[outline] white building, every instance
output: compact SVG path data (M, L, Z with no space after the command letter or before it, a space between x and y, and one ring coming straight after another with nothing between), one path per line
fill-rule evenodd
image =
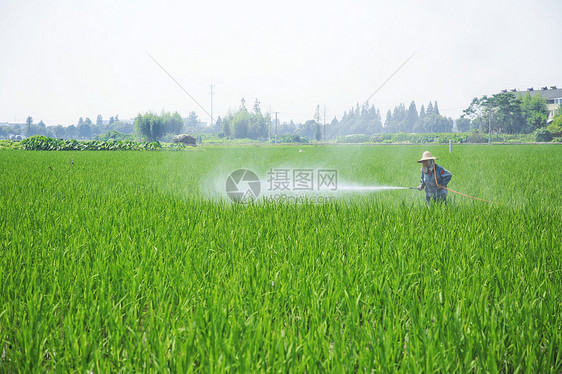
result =
M515 92L523 97L528 93L532 96L539 95L546 100L547 109L549 110L549 114L547 122L551 122L558 109L562 103L562 89L557 88L556 86L552 86L549 88L545 86L539 89L530 88L525 91L520 91L512 90L512 92Z

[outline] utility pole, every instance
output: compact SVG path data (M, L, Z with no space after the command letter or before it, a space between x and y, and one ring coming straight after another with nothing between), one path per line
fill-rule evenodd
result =
M210 114L211 119L210 120L210 125L212 128L213 124L213 96L214 92L213 91L214 86L212 83L210 86L211 91L210 92L211 97Z
M491 101L489 104L489 135L488 144L491 145Z
M275 114L275 145L277 142L277 130L278 124L277 126L278 121L278 117L277 117L279 112L274 112Z
M324 136L324 141L327 142L326 135L326 110L324 105L323 112L323 120Z

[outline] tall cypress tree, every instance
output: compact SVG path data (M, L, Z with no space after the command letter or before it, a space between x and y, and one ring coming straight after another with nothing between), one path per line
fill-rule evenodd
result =
M430 116L434 112L434 108L432 102L430 101L427 107L426 114L426 116Z
M409 107L406 120L405 132L412 132L416 123L418 116L417 109L414 101L412 101Z

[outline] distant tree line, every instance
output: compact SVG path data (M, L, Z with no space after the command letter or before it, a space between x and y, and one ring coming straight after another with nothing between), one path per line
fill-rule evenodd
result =
M217 121L219 126L207 127L201 122L194 111L184 120L178 112L171 113L163 111L160 115L152 113L139 114L133 122L127 121L120 121L118 116L112 116L108 121L104 121L102 116L98 115L95 123L89 118L80 117L75 124L68 126L48 126L42 121L36 124L31 116L28 117L25 124L14 124L0 127L0 138L7 138L11 135L22 135L29 137L36 135L40 135L56 139L99 140L138 140L142 139L148 141L163 140L170 141L173 136L184 132L193 133L217 132L221 130L219 117Z
M120 121L118 116L111 117L108 123L104 124L102 114L98 115L95 123L89 118L80 117L76 124L68 126L57 125L53 126L46 126L42 120L38 123L34 123L33 118L28 116L25 124L14 124L10 126L0 126L0 137L8 138L11 135L23 135L27 137L36 135L40 135L57 139L92 139L108 132L117 132L121 134L132 134L134 129L132 124L124 121Z
M503 92L489 97L485 95L480 98L474 98L469 107L464 110L461 123L459 127L460 131L465 131L469 129L479 129L487 132L490 130L497 133L506 133L510 134L521 133L529 133L542 128L546 127L549 111L546 104L546 100L539 95L532 96L527 92L525 96L511 92Z
M194 111L190 112L187 118L183 120L178 112L173 113L163 112L159 115L152 113L139 114L133 123L121 121L117 115L105 122L101 114L97 116L95 123L87 117L70 126L47 126L41 121L35 125L32 117L28 117L25 124L6 126L0 126L0 137L6 138L10 135L22 134L26 136L41 135L58 139L139 140L152 141L158 140L171 141L173 136L180 133L197 134L208 133L229 138L246 138L258 140L272 139L276 136L281 137L297 137L304 140L334 140L338 137L353 135L365 135L403 133L443 133L453 131L454 123L459 131L464 132L474 129L499 133L529 133L546 127L548 115L546 100L539 95L531 96L527 93L524 97L511 92L503 92L498 94L474 99L461 117L455 121L440 114L437 101L430 102L418 110L414 101L407 107L402 103L387 112L383 122L380 110L367 102L360 106L359 104L345 111L339 121L335 116L329 123L321 124L320 115L320 106L317 105L312 118L304 123L285 122L276 124L270 114L261 111L259 99L255 99L252 110L247 109L245 99L241 98L241 104L236 112L229 112L222 120L219 116L211 126L204 126Z
M330 123L320 124L320 108L318 104L312 118L304 123L295 124L293 121L277 123L271 117L270 113L262 114L258 98L254 103L253 110L249 112L242 98L240 107L236 112L227 114L222 121L216 121L222 130L219 136L223 137L256 139L257 140L273 139L276 133L277 137L286 136L297 136L311 140L334 139L339 136L358 134L369 135L385 133L408 132L447 132L452 131L453 123L452 119L440 115L437 102L429 103L427 109L422 105L419 114L413 101L407 111L403 103L396 107L393 112L388 111L385 122L382 122L380 111L367 102L361 106L358 104L344 113L340 121L335 116Z
M229 113L221 120L217 120L217 125L221 127L222 131L219 136L222 136L236 138L244 138L266 140L270 134L269 132L272 124L270 113L263 114L260 107L260 103L258 99L255 99L252 111L248 111L245 104L245 99L242 97L240 107L236 113Z
M294 133L312 139L325 139L332 140L342 136L359 135L368 135L403 132L410 133L451 132L453 127L453 120L440 115L437 102L430 102L426 109L423 104L418 114L415 102L413 100L407 110L404 104L397 105L392 111L388 109L384 123L382 119L380 110L367 102L362 105L357 105L344 112L340 121L335 116L329 124L319 125L318 106L314 119L302 124L295 125L292 121L288 124L283 124L280 128L281 134Z
M452 131L453 125L453 120L440 114L437 102L429 102L427 109L422 105L419 112L414 101L412 101L407 109L403 102L392 110L387 110L385 121L382 122L380 111L373 106L366 103L361 107L357 104L356 107L344 112L341 122L334 118L330 124L331 129L330 134L337 136L343 136L357 134L371 135L375 134L394 133L402 132L407 133L424 133L447 132Z
M183 119L178 112L171 113L167 112L163 112L159 115L148 112L144 114L138 114L134 122L134 128L135 136L144 141L163 141L170 142L174 135L183 133L190 134L216 134L221 132L223 121L219 115L216 121L212 126L208 126L200 121L196 112L192 111L186 119Z
M360 106L359 104L345 111L339 121L334 117L330 123L325 126L327 126L325 130L327 139L333 139L338 136L357 134L361 134L370 135L382 132L383 128L380 111L367 102Z

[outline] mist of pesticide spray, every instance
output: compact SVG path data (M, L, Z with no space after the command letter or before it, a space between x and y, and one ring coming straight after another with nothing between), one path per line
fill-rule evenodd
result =
M335 199L346 199L353 195L362 195L397 190L408 190L413 188L400 186L376 185L365 185L349 181L338 181L337 170L317 168L297 168L284 165L284 167L270 168L267 175L259 175L247 168L240 168L230 172L215 172L205 178L204 189L208 192L207 197L214 199L228 198L237 202L249 200L263 201L286 200L297 201L310 199L314 200L331 201ZM295 170L306 171L306 178L296 179ZM323 171L325 174L320 175L319 171Z

